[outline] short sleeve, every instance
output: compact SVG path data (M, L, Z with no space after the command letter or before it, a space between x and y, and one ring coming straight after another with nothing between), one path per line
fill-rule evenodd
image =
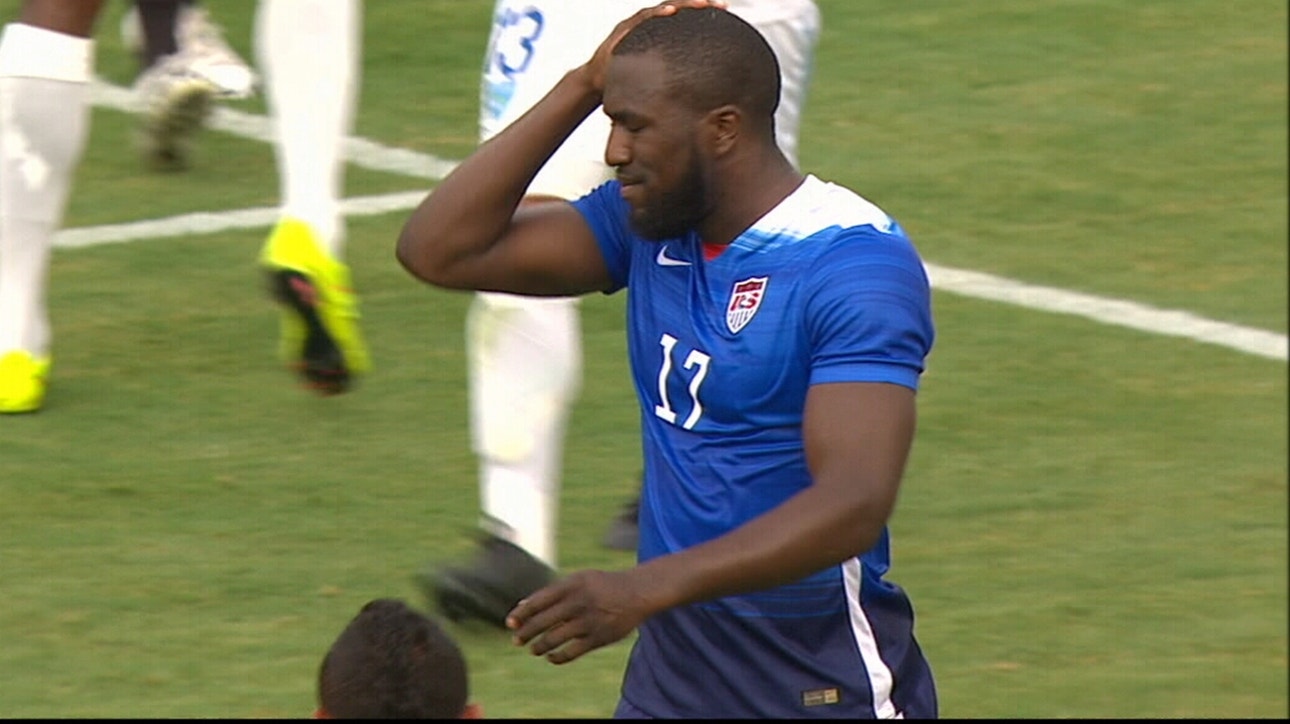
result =
M899 384L916 390L934 339L929 283L922 262L912 244L903 234L884 232L869 225L842 231L816 263L809 283L805 321L811 348L811 384L830 382L883 382Z
M582 214L595 236L614 284L606 293L614 293L627 285L631 264L632 250L628 219L629 207L620 194L618 181L608 181L571 203Z

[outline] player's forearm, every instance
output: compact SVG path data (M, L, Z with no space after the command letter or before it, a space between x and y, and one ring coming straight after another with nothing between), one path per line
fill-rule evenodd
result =
M549 93L530 110L467 157L413 211L400 234L396 252L398 260L411 274L434 285L458 288L476 288L472 267L505 235L518 204L537 172L581 121L600 105L600 93L586 79L582 67L568 73Z
M652 560L634 570L644 577L640 590L651 591L652 614L664 608L770 588L789 583L863 553L876 544L895 505L917 422L913 390L902 385L879 383L814 384L808 393L802 422L804 450L812 484L768 512L709 542Z
M640 589L650 591L650 615L671 607L776 587L794 581L865 552L877 542L892 508L892 499L882 494L866 495L853 493L844 500L813 485L772 510L724 536L684 550L646 562L636 569L646 583Z

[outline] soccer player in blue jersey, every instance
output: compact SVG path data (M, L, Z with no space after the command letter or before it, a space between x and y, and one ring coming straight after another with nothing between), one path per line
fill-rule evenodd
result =
M517 643L561 665L637 631L616 713L620 717L935 717L938 709L932 673L914 636L913 609L903 589L883 579L889 567L889 521L915 431L915 392L934 338L928 282L919 255L896 220L852 191L798 172L774 141L779 78L775 56L756 29L710 0L676 0L637 13L620 24L586 64L570 72L525 115L478 148L410 215L398 242L398 259L415 276L437 286L546 296L630 290L627 302L628 353L641 408L644 465L638 565L625 571L577 571L529 595L507 617ZM601 106L613 125L604 155L618 177L574 201L521 202L527 183L578 123Z

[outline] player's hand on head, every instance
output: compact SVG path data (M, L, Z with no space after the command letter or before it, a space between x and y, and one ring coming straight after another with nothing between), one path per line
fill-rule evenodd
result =
M642 9L620 22L595 51L592 58L585 67L592 86L597 92L603 92L605 75L613 50L625 35L646 19L657 16L670 15L683 8L700 8L713 7L727 9L727 0L668 0L657 5Z
M591 651L623 639L646 617L647 608L643 597L636 589L636 577L629 571L612 572L586 570L576 572L535 592L520 602L508 615L506 623L512 631L516 645L529 645L533 655L546 657L551 663L560 664L570 662Z

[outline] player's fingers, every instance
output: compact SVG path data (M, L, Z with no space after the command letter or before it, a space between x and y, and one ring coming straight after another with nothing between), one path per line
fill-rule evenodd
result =
M603 90L605 68L614 48L628 32L650 17L672 14L681 7L694 7L698 8L712 6L726 10L727 6L726 0L668 0L657 5L643 8L618 23L610 34L596 50L587 65L591 72L592 87Z
M574 607L568 601L566 597L561 597L548 603L546 607L540 609L535 606L530 610L516 614L513 610L512 615L517 625L512 627L514 641L518 645L525 645L543 635L563 622L573 617Z
M571 662L603 644L593 642L589 637L579 637L571 641L566 645L546 655L547 660L551 663L557 665Z
M558 613L551 613L552 607L557 606L564 596L562 582L558 581L531 594L519 602L508 614L505 621L507 627L514 632L513 637L518 645L523 645L542 631L561 620Z
M512 640L516 646L525 646L541 635L552 625L559 622L559 617L552 615L548 615L548 611L537 612L531 617L520 622L513 630Z
M568 642L577 640L587 628L578 620L564 620L547 629L530 647L531 653L536 656L541 656L557 650Z

